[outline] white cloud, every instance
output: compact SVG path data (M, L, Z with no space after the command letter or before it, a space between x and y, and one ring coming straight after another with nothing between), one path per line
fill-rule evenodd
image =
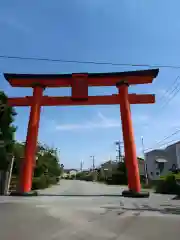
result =
M56 126L56 130L65 131L79 130L88 129L112 128L120 127L121 125L120 121L118 120L113 119L105 117L102 113L98 112L98 117L96 121L88 121L83 123L75 124L64 124Z
M121 121L119 117L119 119L115 119L104 116L101 112L98 112L97 117L98 118L94 121L88 121L76 124L66 124L56 125L56 130L63 131L81 130L90 129L100 129L105 128L103 129L116 128L120 128L121 126ZM144 115L137 115L139 116L135 116L135 120L134 123L141 124L144 122L146 122L148 120L148 116Z

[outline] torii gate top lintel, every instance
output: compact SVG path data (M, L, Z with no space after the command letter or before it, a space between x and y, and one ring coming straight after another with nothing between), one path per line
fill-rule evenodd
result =
M4 75L5 79L9 82L11 86L16 87L33 87L34 84L38 84L43 86L46 87L70 87L72 84L72 79L77 78L87 79L87 82L88 86L115 86L118 81L125 80L127 81L129 85L143 84L152 83L154 78L158 75L159 69L150 69L148 70L131 71L123 72L101 73L83 73L61 74L20 74L4 73Z

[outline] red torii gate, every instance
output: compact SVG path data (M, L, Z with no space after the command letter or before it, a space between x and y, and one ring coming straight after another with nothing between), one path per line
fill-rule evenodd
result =
M128 86L131 85L152 83L154 78L158 75L159 69L152 69L150 70L146 70L126 72L108 73L86 73L64 74L17 74L5 73L4 75L5 79L9 82L12 87L29 87L33 88L33 96L29 96L16 98L8 98L8 104L12 106L31 106L26 142L25 153L20 179L20 193L24 195L28 194L31 190L32 184L33 169L35 162L35 158L37 143L41 106L72 106L77 105L120 104L121 120L125 151L125 162L127 167L129 191L124 191L123 196L137 196L142 197L147 196L147 194L141 192L139 171L136 153L136 146L135 146L133 129L131 117L130 104L147 104L155 102L155 95L151 94L128 94ZM88 86L117 86L118 90L118 94L103 96L88 96ZM55 88L60 87L72 87L72 93L71 97L64 96L62 97L55 97L43 96L43 90L47 87Z

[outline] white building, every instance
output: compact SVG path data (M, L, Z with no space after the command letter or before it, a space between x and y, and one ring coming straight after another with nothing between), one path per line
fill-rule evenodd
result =
M164 149L156 149L145 154L146 161L148 174L149 178L154 180L159 178L160 176L164 176L168 174L172 169L176 169L176 168L180 169L180 141L179 141L175 143L171 145L170 145Z
M64 169L63 172L62 177L67 178L65 177L71 176L75 176L77 174L78 170L76 169Z

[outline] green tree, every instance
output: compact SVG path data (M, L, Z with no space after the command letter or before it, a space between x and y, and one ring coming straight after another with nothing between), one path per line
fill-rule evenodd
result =
M14 159L13 174L14 175L18 176L20 173L21 164L23 160L24 156L25 145L26 144L22 143L16 141L14 144L13 153Z
M14 108L13 108L7 104L8 99L4 92L0 91L0 145L0 160L1 158L0 165L0 170L7 170L9 158L9 155L12 154L14 145L14 136L16 129L16 127L12 124L16 115Z
M39 189L48 187L51 184L55 184L59 181L59 177L61 173L61 167L57 154L57 150L49 147L45 145L38 143L37 147L36 158L36 165L34 171L33 181L33 185L32 188L35 189ZM15 159L14 163L13 172L14 177L15 177L19 176L20 172L21 164L24 157L25 143L22 143L16 142L15 141L13 154Z
M56 177L60 176L61 172L61 168L59 160L57 154L57 150L49 147L45 145L38 143L37 152L37 160L34 175L36 177L38 177L45 173L49 176L52 177Z
M126 167L125 162L119 162L116 170L113 172L111 180L112 182L112 184L127 184L127 171Z

